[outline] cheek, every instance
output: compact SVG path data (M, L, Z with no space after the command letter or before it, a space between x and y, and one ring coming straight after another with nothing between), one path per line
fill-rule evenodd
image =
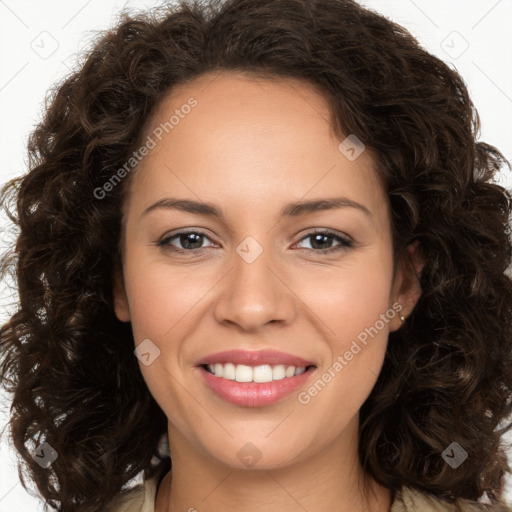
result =
M212 276L202 275L199 269L187 271L152 260L143 254L139 255L134 253L132 258L127 258L125 271L127 296L130 306L130 313L133 332L136 342L146 338L154 339L156 343L162 343L170 337L174 336L187 324L195 306L208 293L215 281Z
M300 295L310 310L317 314L326 335L331 341L332 346L337 346L341 351L349 339L357 337L359 333L372 326L380 319L380 315L386 313L390 308L389 300L392 283L392 262L391 255L386 252L374 250L365 254L360 257L352 259L334 272L330 268L328 273L322 274L317 274L315 279L302 279L300 286Z

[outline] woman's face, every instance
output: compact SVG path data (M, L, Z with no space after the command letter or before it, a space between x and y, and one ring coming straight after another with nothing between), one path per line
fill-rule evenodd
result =
M381 370L389 332L399 327L397 299L404 304L403 314L409 313L401 268L393 284L392 246L389 202L375 173L369 151L339 140L331 135L327 102L316 91L301 82L257 80L228 73L204 76L185 87L177 88L158 108L143 139L150 148L133 177L124 210L123 278L115 286L115 308L118 319L131 322L141 370L149 389L169 419L170 448L240 468L256 464L259 468L283 467L335 446L355 446L359 409L371 391Z

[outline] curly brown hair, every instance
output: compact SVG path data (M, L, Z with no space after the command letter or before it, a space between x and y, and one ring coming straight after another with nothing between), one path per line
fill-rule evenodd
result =
M142 470L147 478L167 461L158 452L159 439L166 433L167 420L143 381L136 357L130 325L118 321L113 311L112 274L120 265L121 208L130 175L98 200L98 190L124 165L138 145L144 123L170 90L207 72L237 70L261 75L300 79L319 88L330 103L333 128L339 136L353 133L374 152L391 201L395 263L412 241L419 240L425 265L421 275L422 296L403 327L390 335L385 361L376 385L360 410L360 458L365 472L392 491L406 484L451 502L458 498L476 500L485 493L492 502L500 501L504 477L509 471L502 436L510 427L512 376L512 279L506 274L511 261L510 194L492 180L507 161L497 148L477 140L480 121L460 74L429 53L402 27L351 0L216 0L187 2L121 18L117 26L100 35L78 69L52 90L44 118L29 137L29 172L5 185L1 201L19 230L14 249L2 257L3 271L15 273L20 306L0 330L0 371L5 387L12 393L11 436L26 475L33 480L48 505L63 512L98 512ZM455 472L439 455L456 440L470 456ZM34 461L31 450L46 440L59 455L47 470Z

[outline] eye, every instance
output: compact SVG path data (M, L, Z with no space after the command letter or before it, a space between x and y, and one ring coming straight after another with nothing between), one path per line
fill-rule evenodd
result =
M210 240L205 233L198 231L183 231L170 236L168 236L159 241L157 245L167 250L172 250L181 253L189 253L203 249L202 244L205 239ZM180 247L175 247L171 242L175 240L182 246Z
M329 230L314 230L301 238L301 241L309 239L311 240L311 248L305 248L308 252L323 253L333 252L341 250L345 250L353 247L353 242L347 238L341 236ZM332 241L337 241L340 243L333 247L323 247L331 245Z

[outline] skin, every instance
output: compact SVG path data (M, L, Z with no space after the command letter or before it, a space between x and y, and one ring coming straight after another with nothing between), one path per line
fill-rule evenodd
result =
M205 355L236 348L252 350L271 348L313 360L318 368L301 390L306 390L350 347L353 340L399 300L404 317L410 313L421 293L417 277L423 266L416 246L409 247L408 258L399 264L394 282L389 201L375 170L371 153L368 149L352 162L337 148L341 140L331 132L327 101L311 85L289 79L276 81L230 72L205 75L172 91L158 107L145 129L144 137L193 97L199 104L175 126L137 167L123 207L123 267L114 277L115 312L120 321L131 322L136 346L149 337L161 353L150 365L139 365L150 391L168 417L168 436L173 468L157 490L156 512L199 511L217 512L236 509L242 502L245 512L274 510L330 512L389 511L392 493L370 479L368 503L362 489L363 474L357 455L359 410L375 384L384 359L389 333L401 327L397 313L308 404L299 403L296 392L270 406L251 408L226 403L204 384L195 363ZM286 219L278 213L289 202L324 198L342 195L367 207L371 216L353 207L325 210ZM157 201L170 197L212 202L225 213L223 219L161 207L142 213ZM235 251L248 235L255 239L264 252L250 264ZM192 240L168 237L190 227L205 233L186 255L171 251ZM312 228L325 228L353 241L353 246L332 252L341 244L335 237L318 242L309 235ZM262 457L250 468L236 455L250 441ZM167 238L167 247L158 247L158 241ZM330 253L319 253L320 248L332 249Z

